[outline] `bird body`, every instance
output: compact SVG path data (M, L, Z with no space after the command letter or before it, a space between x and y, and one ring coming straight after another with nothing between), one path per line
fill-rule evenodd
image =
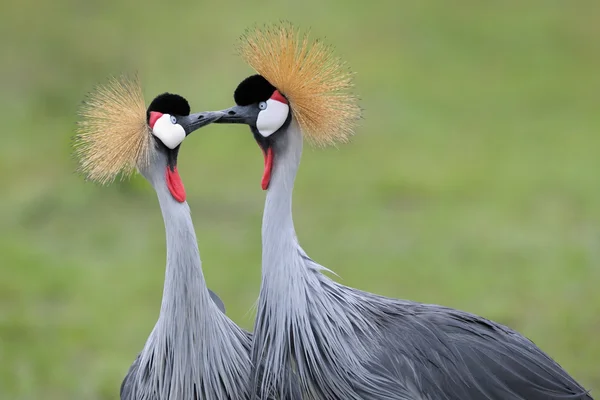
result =
M260 392L276 392L285 397L290 378L303 389L303 398L314 399L515 399L591 399L582 387L555 362L525 337L506 327L472 314L440 306L388 298L341 285L322 273L328 269L314 262L299 245L292 219L292 190L302 151L302 137L298 125L293 121L274 145L276 159L265 204L262 233L263 249L262 280L252 353L253 365L260 365L262 369L254 371L253 378Z
M299 245L292 217L292 193L301 158L304 138L321 145L347 141L361 113L354 96L346 92L351 86L351 75L340 60L332 56L329 48L317 41L310 47L307 36L299 35L293 27L286 24L252 31L243 36L240 54L258 72L240 83L234 93L235 106L220 112L224 114L216 123L243 123L249 126L266 159L261 186L267 191L262 226L262 278L251 355L253 368L252 381L261 400L271 393L276 397L324 400L400 400L415 399L482 400L592 399L587 392L555 362L525 337L504 326L468 313L444 307L388 298L341 285L323 274L329 270L313 261ZM291 387L300 389L301 395L293 396ZM289 105L272 107L273 102Z
M164 288L159 317L143 348L130 368L121 386L120 395L122 400L240 400L249 399L251 391L249 386L251 334L240 328L224 314L224 306L220 299L206 287L196 237L184 188L177 169L177 158L180 144L189 133L219 118L220 114L190 114L189 104L182 96L166 93L156 97L146 110L139 81L122 77L98 88L83 105L76 144L81 169L89 179L102 183L111 182L118 173L131 173L136 169L151 183L157 194L165 225L167 254Z

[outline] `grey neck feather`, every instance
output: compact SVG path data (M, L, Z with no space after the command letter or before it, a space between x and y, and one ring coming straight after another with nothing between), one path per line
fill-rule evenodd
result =
M297 391L298 381L293 379L291 371L288 367L291 361L288 354L290 324L286 316L293 308L292 299L302 298L302 293L293 291L302 291L304 285L293 285L302 280L306 272L301 258L295 256L300 254L292 217L292 196L294 181L300 162L303 144L302 136L296 121L292 119L287 131L281 133L274 145L274 158L270 184L267 192L262 227L262 279L255 330L259 335L254 335L252 354L253 365L261 367L255 369L252 378L253 386L257 388L261 399L266 399L269 394L275 394L275 398L299 398Z
M190 209L187 202L180 203L174 200L168 189L164 176L165 172L160 169L153 174L152 184L157 194L164 221L166 233L167 257L166 269L160 318L172 323L179 323L184 321L174 320L181 312L183 307L209 311L208 315L215 311L205 281L201 267L201 261L195 233L191 217ZM200 314L200 318L207 318L206 312Z
M382 297L338 284L321 273L326 269L310 259L298 243L292 220L292 191L302 152L302 136L297 124L293 122L276 140L274 167L265 205L262 233L263 255L262 265L263 273L252 350L252 382L262 400L271 395L278 399L353 400L476 399L526 399L591 398L563 369L528 340L507 328L470 314L433 305L427 305Z
M369 334L371 327L369 321L362 316L364 312L363 301L345 287L336 283L321 273L326 269L310 259L299 245L292 220L292 197L294 181L299 167L302 150L302 135L297 123L293 119L291 124L275 144L274 166L264 209L262 232L262 280L252 352L253 365L261 366L253 371L252 379L262 396L272 393L281 398L294 397L292 387L300 387L304 399L363 399L366 390L375 393L380 390L376 387L383 382L364 369L363 362L369 355L359 336ZM378 399L397 398L393 395L388 398L385 393ZM353 304L363 308L362 313Z
M262 267L263 281L273 274L272 268L282 267L288 269L292 268L292 271L286 270L293 273L293 267L287 263L281 263L281 257L297 253L298 244L294 227L292 215L292 196L294 183L301 159L303 144L302 135L295 120L292 120L288 129L278 140L275 144L274 152L275 156L271 180L266 197L262 228L262 244L263 248Z
M248 399L248 378L250 370L249 348L251 335L241 329L221 312L211 298L202 273L200 257L189 207L186 202L180 203L173 199L167 187L165 176L166 161L161 154L155 154L156 159L146 171L142 171L157 193L166 228L167 262L162 302L159 318L138 359L139 363L135 380L135 399L185 400L192 399Z

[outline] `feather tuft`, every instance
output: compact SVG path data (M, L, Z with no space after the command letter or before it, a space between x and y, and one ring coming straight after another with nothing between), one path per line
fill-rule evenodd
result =
M124 177L130 176L137 168L149 164L150 131L146 119L146 106L138 76L131 77L123 76L111 78L106 84L98 86L88 96L79 109L79 118L76 135L74 139L75 155L79 163L79 170L90 180L103 184L108 184L114 181L115 177L120 174Z
M290 102L292 112L306 138L315 145L324 146L347 142L352 134L361 116L361 110L358 104L358 98L349 91L353 88L353 74L342 60L334 55L333 48L318 40L311 41L308 33L302 34L288 22L282 22L277 24L251 28L242 36L238 48L238 53L253 69L281 92Z

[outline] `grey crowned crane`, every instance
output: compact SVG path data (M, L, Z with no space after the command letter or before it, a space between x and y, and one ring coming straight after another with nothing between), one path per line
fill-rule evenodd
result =
M240 123L248 125L265 158L262 188L267 191L262 226L262 279L251 355L253 368L252 379L261 398L273 392L285 398L289 393L291 382L299 384L305 399L441 399L464 400L498 399L509 400L591 399L590 395L560 366L528 339L508 327L469 313L441 306L389 298L342 285L323 274L327 269L311 259L299 244L292 219L292 193L301 158L304 137L317 144L333 144L347 141L361 115L356 97L351 94L352 75L328 47L319 41L313 43L288 23L249 30L242 38L239 50L242 57L258 73L240 82L234 94L235 106L222 111L225 115L215 123Z
M138 80L122 77L113 80L94 91L83 105L75 144L81 170L89 179L103 184L110 183L119 173L131 174L136 168L155 189L164 220L166 232L167 258L163 296L159 317L144 347L130 368L122 384L120 394L122 400L138 400L249 399L249 386L251 334L243 330L225 315L223 305L219 298L207 288L202 271L199 251L183 184L177 169L177 160L180 144L189 133L217 119L220 115L212 113L190 114L189 104L182 96L166 93L156 97L146 110L143 94Z

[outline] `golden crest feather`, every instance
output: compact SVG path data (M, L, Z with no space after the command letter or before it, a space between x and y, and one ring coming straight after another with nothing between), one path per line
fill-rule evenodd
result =
M146 165L149 161L150 132L146 119L146 107L140 83L137 76L131 77L121 76L110 79L107 84L98 86L88 97L79 110L80 117L74 142L75 154L79 162L79 168L90 180L103 184L111 183L119 173L127 177L135 171L136 167Z
M302 34L289 23L282 23L248 30L242 37L238 49L240 55L253 69L281 92L289 100L293 115L307 139L312 143L323 146L347 141L353 133L362 111L358 105L358 98L349 92L353 85L353 75L342 60L335 56L331 47L318 40L310 42L308 33Z

